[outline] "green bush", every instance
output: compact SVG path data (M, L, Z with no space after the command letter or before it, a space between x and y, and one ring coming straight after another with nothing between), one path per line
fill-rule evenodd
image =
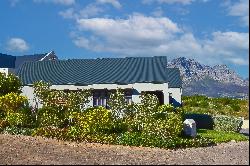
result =
M41 136L49 138L55 138L61 140L67 140L69 139L68 134L68 129L66 128L59 128L51 126L47 127L37 128L37 129L33 131L32 136Z
M11 74L11 73L7 75L3 73L0 72L0 96L3 96L7 94L12 92L15 93L20 94L21 92L22 83L21 82L19 78L13 74Z
M0 109L0 120L3 119L5 119L6 115L6 112Z
M0 132L2 132L8 125L9 127L9 125L8 121L4 120L0 120Z
M183 128L182 116L180 114L174 113L167 113L166 115L166 119L153 119L147 123L146 123L143 131L141 132L146 133L149 135L162 136L160 137L166 138L170 136L176 136L180 135Z
M180 109L176 109L171 105L165 105L159 106L158 98L154 95L148 94L142 94L141 97L141 103L135 104L134 105L134 115L129 117L125 120L127 124L128 128L128 131L135 132L141 132L150 135L156 135L160 136L161 135L164 137L175 136L180 135L183 128L183 117L182 110Z
M113 120L111 112L103 107L98 107L96 108L87 110L82 113L78 114L77 119L77 123L81 129L88 133L89 133L108 132L113 126Z
M140 131L144 130L145 126L153 121L156 113L157 113L157 109L159 105L159 102L157 96L150 94L142 93L140 97L141 99L141 103L135 103L129 108L133 110L130 112L133 112L132 116L126 117L126 121L129 129L131 131Z
M63 140L82 141L99 143L107 143L105 144L114 143L112 144L116 143L116 141L117 135L115 134L96 133L82 133L80 129L76 127L64 128L58 128L50 126L51 127L47 127L39 128L34 131L33 130L32 136L41 136L49 138L54 138L59 140Z
M70 126L68 130L68 131L67 135L68 139L75 141L78 141L83 140L84 135L83 135L84 133L79 126Z
M216 115L218 116L213 116L214 126L214 130L222 131L233 132L239 132L239 130L240 130L243 123L243 120L241 118L237 118L223 115Z
M30 128L25 128L15 127L9 126L7 127L3 130L4 135L5 134L18 135L26 135L31 136L33 131L35 130Z
M139 146L157 147L164 148L178 148L197 147L213 145L215 143L210 139L206 138L199 136L198 136L195 138L189 138L175 137L171 137L165 138L158 136L148 135L143 133L137 132L129 133L131 132L125 132L127 133L120 134L117 138L117 143L122 145Z
M80 89L77 91L70 91L66 92L61 90L51 90L51 84L43 81L36 81L38 82L34 82L33 86L34 90L35 101L38 102L42 103L44 106L49 107L62 107L66 110L71 111L81 110L86 107L90 100L91 94L91 90L87 89Z
M236 112L239 112L241 108L240 107L239 105L231 105L232 110Z
M119 88L114 92L116 93L111 93L109 96L109 98L107 102L107 104L109 108L111 111L112 117L115 119L113 120L117 120L121 119L125 111L126 110L127 110L128 105L126 101L124 96L125 94L124 90L123 90L120 88Z
M113 133L113 134L97 133L93 134L89 134L84 136L83 140L89 142L99 143L108 144L116 144L117 136L117 134Z
M248 100L244 100L229 98L210 98L203 96L183 96L182 99L183 104L183 108L186 112L187 113L198 113L202 114L219 115L224 115L238 117L244 117L245 119L249 119L249 104Z
M66 115L65 110L60 107L45 107L38 109L37 118L37 122L39 127L53 126L58 127L64 127L64 126L66 122L65 113Z
M161 105L157 108L157 112L161 113L165 113L174 112L174 106L173 106L169 104L164 104L166 105Z
M216 143L228 142L232 140L234 140L238 142L239 141L245 141L249 140L249 137L243 135L243 134L232 132L218 131L214 130L198 129L197 131L198 135L202 136L202 137L211 139Z
M10 92L12 93L5 94L7 95L0 96L0 110L5 111L7 113L12 112L12 113L17 111L19 109L23 107L28 105L28 100L26 96L23 96L16 93Z
M19 109L17 112L12 113L8 113L6 117L6 119L10 125L10 126L15 127L13 126L20 127L28 127L33 126L34 120L34 118L32 116L31 110L27 107Z

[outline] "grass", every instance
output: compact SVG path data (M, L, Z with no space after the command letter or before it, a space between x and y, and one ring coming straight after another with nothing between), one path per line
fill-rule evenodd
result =
M211 139L216 143L230 142L231 140L235 140L237 142L241 141L245 141L249 140L249 137L246 136L242 134L233 132L228 132L212 130L200 129L197 130L197 135L207 138L210 138Z

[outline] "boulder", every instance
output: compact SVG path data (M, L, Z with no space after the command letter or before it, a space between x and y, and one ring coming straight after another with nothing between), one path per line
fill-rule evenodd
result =
M187 119L183 122L184 128L184 134L188 136L195 137L196 137L197 133L196 128L196 124L194 120L192 119Z

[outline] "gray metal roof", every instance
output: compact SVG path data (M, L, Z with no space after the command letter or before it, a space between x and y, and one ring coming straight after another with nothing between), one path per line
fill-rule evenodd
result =
M154 83L173 82L169 84L173 87L181 87L180 74L176 69L167 69L167 57L161 56L157 57L135 57L119 58L85 59L60 60L58 61L48 61L30 62L24 63L18 72L18 75L22 81L24 85L32 84L36 81L42 80L57 85L69 84L78 85L101 84L109 84L113 83L122 84L149 82Z
M167 68L167 72L169 83L169 87L173 88L177 88L182 87L182 82L180 74L180 70L177 68Z
M0 68L10 68L14 69L15 74L16 73L20 66L26 62L29 62L38 61L44 57L47 53L43 54L26 55L20 56L14 56L0 53Z

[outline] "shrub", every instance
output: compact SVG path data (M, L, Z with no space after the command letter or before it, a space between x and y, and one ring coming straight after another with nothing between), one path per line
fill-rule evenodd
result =
M75 118L74 116L76 126L80 127L83 133L94 133L103 132L107 132L111 130L113 126L113 121L111 113L112 112L108 110L103 107L98 107L96 108L88 109L85 111L81 113L75 114Z
M3 130L4 135L5 134L20 135L26 135L31 136L33 131L35 130L30 128L26 128L14 127L9 126L7 127Z
M0 132L1 132L9 125L8 121L4 120L0 120Z
M141 97L141 103L137 104L134 104L134 116L130 117L125 120L128 126L128 130L130 131L137 132L141 132L150 135L156 135L166 137L164 138L171 136L176 136L180 134L183 128L182 121L183 123L182 110L180 109L176 109L176 111L172 105L165 105L159 106L158 98L154 95L148 94L142 94Z
M65 123L65 110L59 107L45 107L38 109L37 118L37 120L38 126L43 127L48 126L63 127Z
M39 102L45 105L45 106L49 105L46 103L48 102L48 98L50 90L50 88L51 84L49 83L47 83L43 81L36 81L38 82L34 82L33 86L34 90L34 94L35 98L37 101L38 102Z
M59 140L65 140L82 141L100 143L116 143L116 141L117 135L115 134L96 133L82 133L80 128L73 126L72 126L69 128L58 128L50 126L51 127L47 127L39 128L34 131L33 130L32 136L41 136L49 138L55 138Z
M6 118L7 121L9 122L10 126L15 127L13 126L20 127L28 127L32 125L33 123L32 117L31 116L20 112L21 113L9 113Z
M126 119L127 122L131 122L128 124L129 130L134 131L140 131L144 130L144 127L153 120L154 120L154 117L157 112L157 107L158 109L159 103L158 98L154 95L150 94L142 93L140 97L141 99L141 103L139 103L133 104L131 109L133 110L133 116Z
M239 132L239 130L240 130L243 123L243 120L241 118L237 118L223 115L216 115L218 116L213 116L214 126L214 130L222 131L233 132Z
M144 130L141 132L146 133L149 135L162 136L160 137L166 138L170 136L176 136L180 135L183 128L182 119L181 115L180 114L172 113L167 113L166 115L166 119L156 119L151 121L146 124Z
M13 93L15 93L20 94L21 92L22 83L21 82L19 78L13 74L11 73L7 75L0 72L0 97L12 92Z
M71 140L78 141L83 139L83 135L84 136L82 131L80 127L78 126L70 126L68 130L67 137Z
M19 112L12 113L8 113L6 117L6 120L9 122L10 126L15 127L13 126L20 127L28 127L33 125L34 119L32 116L31 111L27 106L26 108L22 108L17 111Z
M117 143L122 145L139 146L159 147L162 148L179 148L196 147L213 145L215 143L210 139L206 138L199 136L198 136L195 138L191 138L173 137L163 138L163 137L151 135L148 135L144 133L136 132L131 133L129 132L128 132L120 134L117 138Z
M239 117L244 117L245 119L249 119L249 104L248 100L244 100L229 98L213 98L193 96L184 96L182 97L183 105L183 109L187 111L188 112L204 114L217 115L223 115Z
M161 105L157 108L157 112L162 113L174 112L174 106L173 106L169 104L164 104L166 105Z
M124 113L127 109L128 105L126 101L125 102L124 91L120 88L118 88L115 93L111 93L108 100L107 104L109 108L111 111L112 115L115 120L121 119L123 117Z
M197 131L198 135L202 136L203 137L211 139L216 143L228 142L232 140L239 141L246 141L250 139L248 137L243 135L243 134L232 132L218 131L214 130L198 129Z
M97 133L93 134L85 135L84 140L84 141L97 143L110 144L116 144L117 138L117 134L114 133L112 134Z
M91 92L91 90L87 89L80 89L77 91L71 92L73 91L64 92L66 91L55 90L51 90L50 87L51 85L52 84L41 81L37 81L39 82L35 82L33 86L34 88L34 94L36 102L40 102L41 103L45 106L53 107L58 106L65 108L63 109L68 109L69 111L82 110L86 107L90 100Z
M0 96L0 110L2 110L6 112L15 112L19 109L23 107L28 105L28 101L27 97L20 95L16 93L11 92L11 93L4 95L5 96Z
M0 109L0 120L3 119L5 119L6 115L6 112Z
M234 110L232 111L239 112L241 108L240 107L239 105L231 105L231 108Z
M32 136L41 136L49 138L55 138L61 140L66 140L70 139L68 137L68 129L66 128L59 128L51 126L47 127L37 128L37 129L33 131Z

